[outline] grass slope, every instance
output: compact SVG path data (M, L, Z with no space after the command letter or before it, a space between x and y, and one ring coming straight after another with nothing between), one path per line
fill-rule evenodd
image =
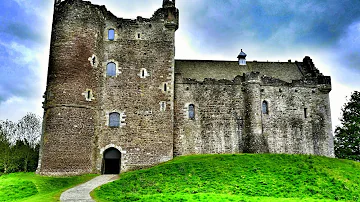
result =
M97 175L89 175L70 177L48 177L36 175L33 173L14 173L12 174L4 175L0 176L0 201L15 201L38 202L44 202L59 201L60 194L65 190L69 188L87 181L96 176Z
M360 201L360 163L352 161L316 156L302 155L270 154L237 154L235 155L206 155L178 157L171 161L145 170L140 170L121 174L120 179L96 189L92 194L98 201L244 201L334 201L338 200L351 201Z

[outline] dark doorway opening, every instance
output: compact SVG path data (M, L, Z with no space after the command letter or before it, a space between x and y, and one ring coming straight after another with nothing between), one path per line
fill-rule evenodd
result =
M119 174L120 172L121 159L121 155L120 151L115 148L110 148L106 150L105 150L103 158L102 174Z

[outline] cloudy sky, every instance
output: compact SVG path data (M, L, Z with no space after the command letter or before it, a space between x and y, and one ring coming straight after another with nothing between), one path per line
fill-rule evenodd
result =
M180 27L176 34L176 59L187 59L234 60L242 47L248 55L247 60L270 61L285 61L289 59L301 61L306 55L310 56L318 69L324 74L332 77L333 90L330 94L332 111L333 127L339 124L340 110L346 99L353 91L360 90L360 0L227 0L177 0L177 6L180 11ZM53 0L1 0L0 9L0 120L8 119L16 121L22 117L28 112L33 112L41 116L43 112L41 106L42 96L45 91L53 7ZM163 0L91 0L95 4L105 5L109 10L119 17L133 18L137 16L150 17L156 9L161 6Z

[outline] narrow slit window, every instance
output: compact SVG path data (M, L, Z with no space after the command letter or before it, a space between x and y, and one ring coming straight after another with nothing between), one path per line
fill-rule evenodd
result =
M107 76L116 76L116 64L112 62L111 62L107 64Z
M263 101L262 106L262 113L264 114L268 114L269 113L268 109L268 105L267 101Z
M138 39L142 38L141 37L140 33L137 34Z
M167 102L163 101L161 102L160 103L160 111L164 112L166 109L166 103Z
M165 82L164 86L164 90L166 93L167 89L167 84Z
M110 113L109 116L109 127L119 127L120 125L120 114L116 112L112 112L114 113Z
M90 100L91 98L91 91L89 89L87 92L87 99Z
M304 118L307 118L307 108L304 108Z
M108 32L108 40L109 40L113 41L115 38L115 30L113 29L109 29Z
M96 57L94 55L92 58L92 61L93 67L96 63Z
M143 67L140 71L140 74L137 74L141 77L139 78L147 78L145 77L149 76L147 70L144 68Z
M195 108L194 104L190 104L188 108L188 111L189 119L194 119L195 117Z

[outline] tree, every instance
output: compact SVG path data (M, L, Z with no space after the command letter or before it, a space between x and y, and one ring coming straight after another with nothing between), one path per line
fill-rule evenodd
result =
M342 125L335 128L335 139L334 143L335 149L335 156L338 158L348 159L353 160L360 161L360 92L356 91L351 95L349 102L345 103L342 109L342 117L340 120Z
M17 139L27 143L33 148L35 148L38 143L39 143L41 135L41 120L38 116L33 113L27 113L17 124Z
M0 135L1 133L0 140L0 173L7 173L11 172L12 156L10 140L12 138L15 136L15 124L12 122L8 120L4 121L0 121Z
M0 121L0 173L22 172L35 171L37 165L38 159L39 145L39 141L41 133L41 119L32 113L29 113L16 123L8 120L4 121Z

